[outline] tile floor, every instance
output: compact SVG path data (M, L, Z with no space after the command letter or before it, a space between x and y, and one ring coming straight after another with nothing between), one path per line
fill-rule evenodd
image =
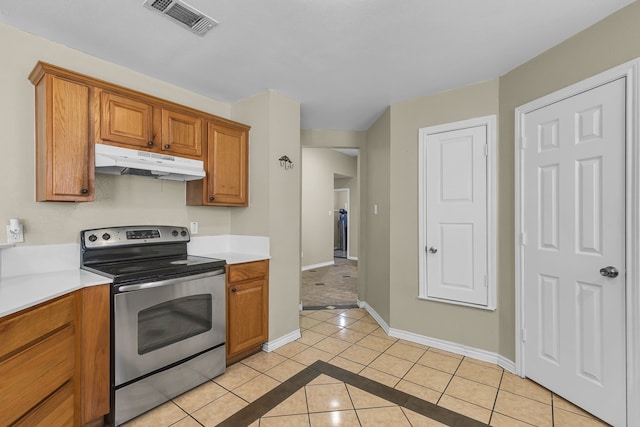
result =
M357 285L358 281L357 268L357 261L349 260L341 258L334 258L335 264L327 267L316 268L302 272L301 289L301 298L303 307L318 307L355 305L357 300Z
M603 426L607 425L558 396L531 381L520 378L492 364L387 336L368 313L361 309L304 311L300 315L301 338L270 353L261 352L229 367L224 374L129 422L126 426L182 427L215 426L236 413L232 420L243 419L252 427L279 426L373 426L440 426L438 419L393 399L389 393L395 391L413 396L418 405L445 408L491 426ZM318 360L329 364L369 385L363 386L331 373L300 379L313 368ZM285 398L273 399L284 392ZM268 400L277 403L265 407Z

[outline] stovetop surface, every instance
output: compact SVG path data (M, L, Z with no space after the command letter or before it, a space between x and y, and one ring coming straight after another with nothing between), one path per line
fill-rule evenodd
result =
M139 260L131 262L121 262L115 263L95 264L90 267L107 275L116 276L120 276L144 272L151 274L167 270L188 270L204 266L213 267L224 266L224 261L219 259L202 257L187 255L188 256L164 259Z

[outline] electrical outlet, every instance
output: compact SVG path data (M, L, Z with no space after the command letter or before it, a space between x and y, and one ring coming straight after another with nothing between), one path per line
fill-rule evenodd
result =
M24 225L20 224L18 233L12 233L8 224L6 227L7 243L20 243L24 242L24 237L23 226Z
M199 226L198 222L194 222L196 221L190 223L190 228L191 234L198 234L198 230Z

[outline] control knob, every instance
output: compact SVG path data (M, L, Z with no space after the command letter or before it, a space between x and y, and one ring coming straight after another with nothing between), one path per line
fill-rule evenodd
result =
M183 237L187 236L187 232L184 230L182 230L180 234L181 234L182 238Z
M102 239L105 240L109 240L111 237L109 233L105 233L102 235Z
M179 233L178 232L178 231L174 229L171 234L173 235L171 236L177 237Z
M88 238L89 241L91 242L95 242L97 240L97 236L93 234L91 234Z

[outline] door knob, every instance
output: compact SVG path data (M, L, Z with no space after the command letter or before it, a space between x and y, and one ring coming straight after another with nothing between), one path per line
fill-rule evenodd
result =
M605 277L614 278L618 276L619 274L618 270L614 267L612 266L608 266L601 269L600 270L600 274Z
M432 254L438 253L437 252L437 248L432 246L433 247L431 247L427 250Z

